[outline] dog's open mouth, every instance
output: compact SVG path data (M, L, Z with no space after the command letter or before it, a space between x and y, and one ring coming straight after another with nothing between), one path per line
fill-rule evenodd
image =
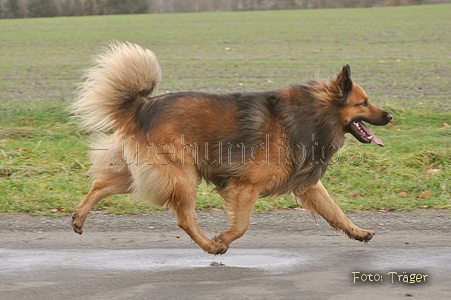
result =
M349 131L358 140L363 143L370 143L372 142L376 144L381 147L384 147L383 141L376 137L376 135L360 120L354 120L348 125Z

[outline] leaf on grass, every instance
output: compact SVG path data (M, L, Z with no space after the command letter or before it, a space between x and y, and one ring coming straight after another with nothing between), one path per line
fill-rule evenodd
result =
M427 190L422 192L420 192L422 193L415 198L419 199L423 199L429 197L431 194L431 192Z

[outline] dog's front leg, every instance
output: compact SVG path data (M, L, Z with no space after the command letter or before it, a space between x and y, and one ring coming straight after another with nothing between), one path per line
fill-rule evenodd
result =
M362 229L353 224L331 198L326 190L320 181L315 185L310 187L303 193L299 195L295 195L296 201L313 214L317 214L321 216L334 228L342 231L349 237L356 240L367 242L375 235L374 231Z

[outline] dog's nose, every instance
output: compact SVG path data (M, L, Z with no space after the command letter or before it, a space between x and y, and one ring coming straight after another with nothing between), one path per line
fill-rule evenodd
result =
M393 119L393 115L389 113L386 115L387 120L390 121Z

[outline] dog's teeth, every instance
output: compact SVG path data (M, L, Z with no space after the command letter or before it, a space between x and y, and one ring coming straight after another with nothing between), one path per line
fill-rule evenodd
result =
M373 136L368 136L368 140L369 138L371 141L372 137Z

